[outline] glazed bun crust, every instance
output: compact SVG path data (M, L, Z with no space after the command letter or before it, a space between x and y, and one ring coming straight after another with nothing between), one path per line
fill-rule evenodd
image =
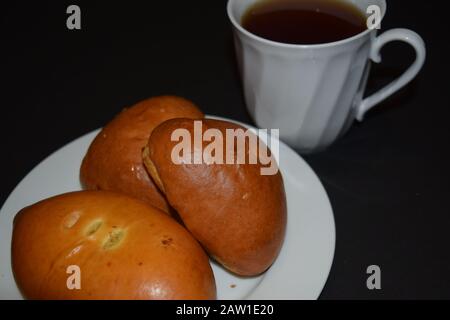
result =
M120 194L98 191L85 191L66 194L45 200L22 210L15 218L12 243L12 260L15 279L24 296L30 299L214 299L216 295L214 278L207 256L199 244L185 229L164 213L136 199ZM68 290L67 281L70 275L66 273L68 266L79 265L81 273L81 290Z
M166 200L150 178L142 163L142 150L145 146L153 129L166 120L176 118L189 118L194 119L203 118L202 112L191 102L182 98L171 96L162 96L145 100L122 112L114 119L100 132L91 145L82 163L80 177L83 187L88 190L103 190L124 193L142 200L168 213L169 207Z
M164 192L170 204L178 213L186 226L213 258L234 273L245 276L253 276L264 272L275 261L283 242L287 220L285 190L281 174L267 176L261 175L261 165L193 164L175 165L171 158L172 150L180 142L171 140L171 135L174 130L182 128L188 130L194 137L194 121L186 119L173 119L162 124L154 130L149 140L148 146L144 153L144 160L149 172ZM213 128L220 130L225 138L226 129L242 129L242 127L228 122L213 120L202 120L203 131ZM208 143L203 143L204 150ZM195 152L193 148L192 158Z

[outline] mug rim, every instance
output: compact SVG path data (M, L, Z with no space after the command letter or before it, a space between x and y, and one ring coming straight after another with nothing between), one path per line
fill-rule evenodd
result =
M229 19L235 28L248 37L254 40L271 46L275 46L285 48L297 49L301 48L306 49L312 49L327 48L347 44L351 42L355 41L369 34L374 31L377 31L377 29L371 29L367 28L366 30L355 35L351 37L336 41L332 42L323 43L317 44L292 44L274 41L258 36L247 30L236 20L232 11L234 3L240 0L228 0L227 7L227 14ZM382 8L381 23L384 19L385 15L387 11L387 4L386 0L375 0L381 2ZM254 2L261 1L259 0L254 0Z

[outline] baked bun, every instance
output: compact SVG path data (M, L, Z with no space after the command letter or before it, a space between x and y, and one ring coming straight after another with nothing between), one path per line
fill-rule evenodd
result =
M263 272L273 263L279 252L284 238L287 217L285 193L281 174L269 175L261 175L262 163L254 164L209 164L205 161L201 164L184 163L180 165L175 164L172 158L173 149L182 141L171 141L171 134L178 129L186 129L190 134L192 147L194 146L194 120L182 119L173 119L162 124L154 130L143 153L144 161L149 172L165 194L170 204L179 214L185 225L211 256L229 270L239 275L250 276L257 275ZM202 130L217 129L226 137L226 129L244 129L240 126L228 122L213 120L202 120ZM192 148L191 159L199 155L199 149ZM174 156L187 156L174 151ZM210 143L203 142L203 150ZM222 154L226 154L225 143ZM246 153L250 152L247 144Z
M145 100L130 108L123 111L100 132L91 145L82 163L80 177L85 190L103 190L120 192L140 199L168 213L169 207L164 197L151 180L142 163L142 150L145 146L153 129L161 123L169 119L178 118L203 118L202 112L191 102L182 98L170 96L162 96Z
M214 299L216 294L214 277L206 254L196 240L181 226L161 211L139 200L121 194L99 191L82 191L59 196L48 199L26 208L19 212L14 221L12 245L12 263L15 279L24 296L31 299ZM69 290L68 285L74 272L68 273L69 266L79 266L81 290Z

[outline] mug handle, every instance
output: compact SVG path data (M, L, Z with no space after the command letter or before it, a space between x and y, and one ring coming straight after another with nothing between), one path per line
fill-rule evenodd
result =
M380 53L381 50L384 45L392 41L402 41L411 45L416 50L416 59L406 72L401 76L388 85L369 97L363 100L357 109L356 118L359 121L363 121L366 113L371 109L384 100L392 95L413 80L419 72L423 66L426 58L426 48L423 39L416 33L407 29L393 29L383 33L375 39L372 45L370 56L371 60L379 64L382 60Z

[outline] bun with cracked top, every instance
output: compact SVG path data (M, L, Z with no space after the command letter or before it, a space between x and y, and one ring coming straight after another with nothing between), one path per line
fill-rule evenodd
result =
M24 209L17 214L14 223L12 243L12 263L15 279L24 296L30 299L215 299L216 293L214 277L206 254L196 240L181 226L161 211L141 201L121 194L99 191L83 191L58 196L45 200ZM70 275L66 272L71 265L79 267L80 290L67 288Z

